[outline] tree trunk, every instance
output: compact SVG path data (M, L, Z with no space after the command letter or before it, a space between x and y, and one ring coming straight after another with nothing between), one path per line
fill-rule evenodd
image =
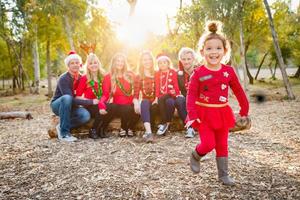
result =
M276 71L278 63L277 61L276 61L273 73L271 78L275 80L276 78Z
M276 32L273 24L273 20L268 2L267 0L264 0L265 8L266 8L270 24L270 28L272 33L273 41L275 48L276 53L279 65L282 75L283 80L286 90L288 98L291 100L295 99L295 95L294 95L285 69L286 68L283 59Z
M245 64L248 80L249 78L249 82L252 86L253 85L253 81L254 81L253 77L250 72L248 65L246 55L245 57ZM244 53L246 54L246 52Z
M265 59L269 52L266 52L263 57L258 67L258 68L257 72L255 76L255 79L256 81L259 74L261 68L265 60Z
M4 91L5 88L5 75L3 73L2 80L2 87Z
M246 58L244 44L244 39L243 26L243 22L241 17L240 22L240 46L241 44L240 48L240 52L242 63L241 61L243 71L243 75L244 79L243 82L244 88L247 92L248 89L247 68Z
M273 73L272 66L273 61L271 60L268 65L269 71L270 69L271 77Z
M39 57L38 46L37 29L37 25L35 25L34 30L34 35L35 33L32 49L34 61L34 85L35 87L33 92L36 94L39 94L40 75L40 68Z
M300 78L300 65L299 65L297 70L294 76L292 77L296 78Z
M64 19L66 30L67 35L69 42L71 50L75 50L74 42L72 36L72 32L71 27L69 23L69 19L67 15L64 15Z
M52 87L52 81L51 83L52 75L51 68L50 47L50 38L48 37L47 41L46 54L47 68L47 72L48 88L48 97L51 98L53 94Z

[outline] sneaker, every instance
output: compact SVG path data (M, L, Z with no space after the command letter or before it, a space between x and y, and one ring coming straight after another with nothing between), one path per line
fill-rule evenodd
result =
M60 141L70 142L74 142L78 140L77 138L71 135L68 135L66 136L59 140L62 140Z
M61 134L60 124L59 123L56 127L57 137L60 141L63 137Z
M168 129L169 124L168 126L168 124L162 124L164 125L159 125L159 127L157 131L157 135L161 136L165 134Z
M121 137L125 137L126 135L126 131L125 130L121 128L119 132L119 136Z
M195 132L193 128L191 127L189 127L186 132L186 133L185 137L188 138L193 138L195 136Z
M147 143L153 142L153 134L151 133L146 133L145 131L145 134L143 136L144 141Z
M128 129L127 134L128 137L133 137L134 135L133 131L130 129Z

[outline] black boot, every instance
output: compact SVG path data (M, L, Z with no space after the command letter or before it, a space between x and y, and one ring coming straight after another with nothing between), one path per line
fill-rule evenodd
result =
M96 129L93 128L89 130L89 134L90 138L94 139L98 139L99 137L97 133Z

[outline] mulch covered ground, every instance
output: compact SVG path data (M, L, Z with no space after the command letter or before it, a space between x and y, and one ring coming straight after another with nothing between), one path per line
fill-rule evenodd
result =
M238 184L234 187L227 187L220 184L217 180L216 167L213 153L209 154L206 160L201 163L202 172L196 176L191 172L188 164L190 152L198 142L198 137L191 139L184 139L184 133L173 132L164 137L158 138L154 144L145 144L138 138L119 138L115 136L105 139L93 140L83 136L78 143L62 143L55 139L49 139L47 132L51 119L51 114L47 102L25 108L33 114L34 119L30 120L18 119L0 120L0 199L177 199L300 199L300 102L299 98L295 101L286 101L276 100L268 101L262 104L251 102L252 129L243 132L231 133L229 138L230 154L230 172ZM2 110L14 109L2 104Z

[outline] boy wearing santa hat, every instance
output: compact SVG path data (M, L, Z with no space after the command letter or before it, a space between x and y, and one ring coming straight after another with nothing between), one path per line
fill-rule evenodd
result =
M56 127L58 138L59 140L69 142L74 142L78 139L70 134L70 129L77 127L89 121L90 115L88 111L84 108L77 105L83 105L87 102L80 99L75 99L75 90L78 84L80 76L79 71L82 62L81 58L75 51L71 51L65 59L64 62L68 70L60 76L57 85L54 96L51 101L50 106L52 110L60 119L60 123Z

